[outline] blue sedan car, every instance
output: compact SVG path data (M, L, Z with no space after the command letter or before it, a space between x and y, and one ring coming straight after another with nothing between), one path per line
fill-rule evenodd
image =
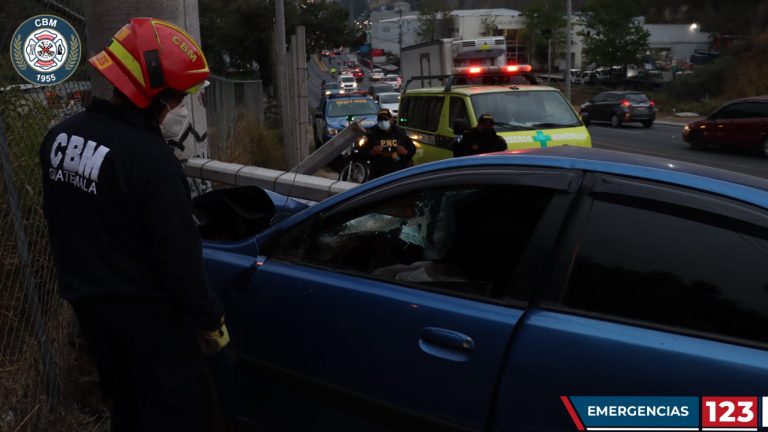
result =
M562 396L761 396L768 390L768 182L750 176L662 159L594 149L557 148L450 159L414 167L367 183L309 207L275 195L262 195L262 225L233 235L210 235L203 248L209 279L224 304L231 337L231 362L218 378L227 410L262 430L341 431L578 431L578 415L571 413ZM292 215L270 225L269 220L275 210ZM241 226L230 221L221 228Z

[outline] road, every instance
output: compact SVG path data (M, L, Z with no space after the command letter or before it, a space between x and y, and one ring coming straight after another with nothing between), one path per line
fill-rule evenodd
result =
M647 129L639 125L628 124L618 128L613 128L607 124L593 124L588 128L592 139L593 147L613 150L617 150L654 156L690 162L762 177L768 179L768 160L758 154L740 151L712 148L702 151L692 150L682 139L682 126L674 126L655 123L652 128Z

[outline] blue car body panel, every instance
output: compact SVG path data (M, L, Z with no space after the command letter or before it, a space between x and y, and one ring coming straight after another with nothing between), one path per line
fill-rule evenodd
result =
M495 423L501 431L547 431L576 430L560 400L560 396L618 395L673 396L762 395L768 382L768 352L761 350L678 334L546 310L532 309L517 330L515 344L520 349L512 350L501 381Z
M597 395L762 395L768 387L768 351L753 347L570 312L516 304L485 302L407 287L366 277L259 256L264 242L313 216L399 181L443 171L476 167L537 167L611 174L709 192L763 208L768 208L768 181L734 173L696 165L601 150L560 147L548 149L457 158L425 164L387 175L306 208L298 203L283 207L291 215L253 238L233 243L204 242L204 257L210 282L225 306L234 348L241 360L238 414L260 420L266 430L405 430L408 420L421 417L436 430L558 431L577 429L560 401L560 396ZM407 420L388 426L369 414L379 412ZM350 400L362 401L371 410L364 412L344 404ZM270 374L291 376L291 384L270 378ZM285 199L270 194L276 206ZM330 395L343 395L339 404Z

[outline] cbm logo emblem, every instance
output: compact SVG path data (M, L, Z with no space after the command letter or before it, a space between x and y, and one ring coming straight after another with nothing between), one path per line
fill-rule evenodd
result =
M51 85L62 82L69 78L79 65L81 54L81 46L79 36L71 25L61 18L53 15L39 15L28 19L21 24L14 33L10 46L11 62L18 73L26 80L34 84Z

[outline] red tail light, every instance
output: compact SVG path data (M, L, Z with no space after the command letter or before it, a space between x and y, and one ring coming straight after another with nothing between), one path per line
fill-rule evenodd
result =
M532 69L531 65L508 65L503 69L507 72L530 72Z
M623 107L627 107L631 106L631 102L625 99L621 101L621 106Z
M469 73L472 74L478 74L482 72L482 68L480 67L470 67L469 69Z
M652 109L653 107L654 109L655 105L654 101L649 101L649 104Z

